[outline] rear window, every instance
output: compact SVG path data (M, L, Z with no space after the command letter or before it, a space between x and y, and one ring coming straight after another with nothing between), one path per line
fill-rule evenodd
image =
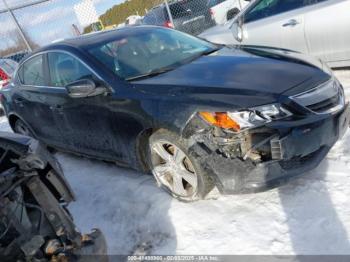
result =
M154 9L147 13L143 19L143 24L150 25L163 25L167 19L166 11L165 8L161 7Z
M207 2L208 1L200 0L188 0L188 1L184 3L184 7L186 10L189 9L194 13L208 9Z
M26 85L35 86L41 86L45 85L45 81L43 67L43 55L39 55L32 58L23 64L19 73L19 76L22 84Z
M180 18L185 16L188 15L187 9L185 8L184 4L180 3L174 3L169 6L170 11L174 19Z

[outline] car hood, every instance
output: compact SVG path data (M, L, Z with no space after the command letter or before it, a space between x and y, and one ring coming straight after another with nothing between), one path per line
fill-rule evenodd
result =
M289 51L269 48L243 47L225 47L210 55L201 57L189 64L184 65L172 71L153 77L132 82L136 87L142 88L144 93L151 90L159 94L161 93L175 95L180 93L187 95L191 94L204 95L213 95L224 94L259 97L261 101L256 101L256 103L263 104L276 99L285 93L292 96L294 89L296 94L302 92L314 87L321 82L327 81L331 76L322 70L322 63L315 61L307 61L301 57L302 55Z

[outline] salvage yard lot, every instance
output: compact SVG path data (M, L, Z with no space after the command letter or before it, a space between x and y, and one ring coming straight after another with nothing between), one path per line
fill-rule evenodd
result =
M62 167L77 196L77 202L73 203L70 207L77 224L83 232L93 227L99 227L106 235L110 254L128 254L133 253L146 254L277 254L350 254L350 207L349 203L350 189L350 132L348 132L317 169L299 178L280 188L257 194L212 197L208 200L189 204L178 202L156 187L153 178L130 170L119 168L112 164L77 157L59 152L56 156ZM346 87L346 91L350 96L350 71L338 71L337 74ZM7 121L3 116L0 121L0 131L10 131Z

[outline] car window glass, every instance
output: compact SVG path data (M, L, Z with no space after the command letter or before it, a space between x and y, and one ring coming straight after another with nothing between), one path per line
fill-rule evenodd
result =
M179 3L174 3L169 6L169 8L173 18L174 19L180 18L188 15L189 14L187 10L183 4Z
M261 0L254 5L245 15L245 23L251 22L268 17L279 14L297 9L315 3L315 0Z
M89 69L88 69L80 62L75 58L67 54L63 53L54 52L48 54L49 65L50 75L50 85L57 87L61 87L65 86L70 83L83 79L88 78L92 78L93 75Z
M88 52L115 74L124 79L135 77L155 71L162 70L165 68L179 66L186 61L198 56L202 53L215 49L215 46L209 43L177 31L158 28L156 29L141 31L136 31L126 37L124 36L107 43L100 44L97 46L89 48Z
M22 84L27 85L39 86L43 86L45 85L45 81L43 67L43 57L42 55L38 55L24 63L21 70L20 79Z

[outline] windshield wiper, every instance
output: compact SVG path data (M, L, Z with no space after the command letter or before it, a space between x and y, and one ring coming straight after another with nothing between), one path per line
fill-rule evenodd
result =
M171 71L177 68L182 65L189 63L199 58L200 57L207 55L209 55L219 50L220 49L219 47L217 48L210 49L199 53L183 61L181 61L171 66L158 69L157 69L141 75L135 76L130 77L125 79L127 81L138 80L155 76Z
M151 71L147 73L141 75L130 77L125 79L126 81L139 80L141 79L150 77L159 75L170 71L175 69L177 67L165 67L167 68L163 68Z

